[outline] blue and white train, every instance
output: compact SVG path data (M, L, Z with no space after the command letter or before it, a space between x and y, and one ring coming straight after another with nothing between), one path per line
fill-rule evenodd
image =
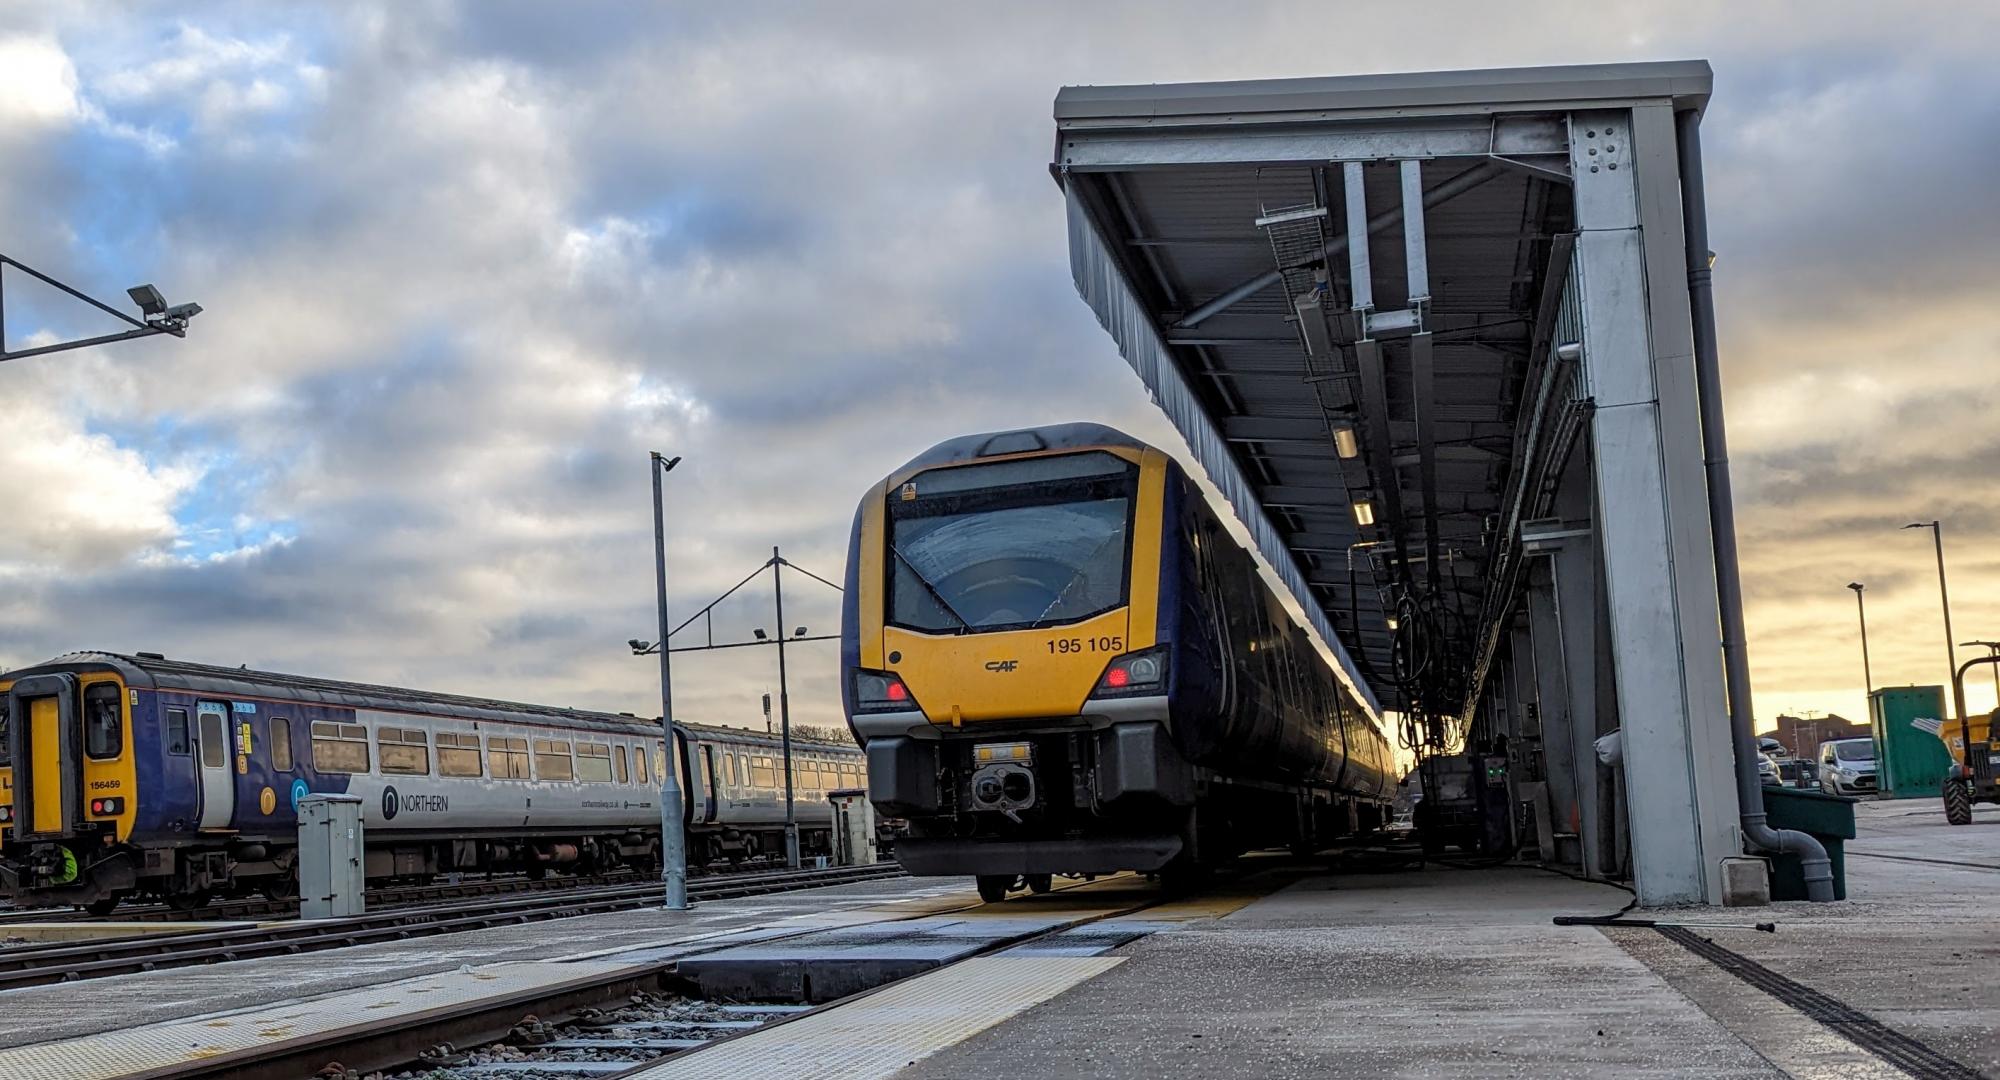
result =
M659 787L665 756L658 723L629 715L556 708L183 662L152 653L78 652L0 676L0 890L18 906L79 905L106 912L127 896L152 896L189 908L219 894L257 890L279 897L296 894L297 803L311 792L347 793L362 797L368 879L419 881L458 871L590 872L657 865L660 829ZM699 864L783 851L784 791L781 746L776 736L732 728L679 724L675 735L691 863ZM793 776L802 852L830 851L830 791L866 787L863 756L855 746L794 739Z

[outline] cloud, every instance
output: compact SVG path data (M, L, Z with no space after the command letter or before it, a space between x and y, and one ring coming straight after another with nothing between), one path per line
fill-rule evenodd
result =
M173 12L84 3L0 14L0 228L18 256L111 294L142 278L207 307L186 341L139 341L48 364L0 366L0 429L35 435L0 441L0 497L39 513L0 537L0 659L22 662L87 644L563 703L650 711L656 672L621 646L653 631L649 449L686 456L666 483L675 610L694 612L782 545L789 559L837 580L852 506L867 485L931 442L969 431L1095 418L1159 441L1173 437L1069 286L1060 195L1047 176L1050 100L1059 85L1712 55L1719 77L1706 135L1760 707L1845 701L1849 580L1866 575L1883 620L1877 678L1918 678L1932 666L1924 552L1900 519L1951 514L1968 549L1993 490L1984 361L2000 332L1988 305L1995 100L2000 84L1971 43L1992 36L1994 16L1822 4L1813 16L1725 4L1597 4L1589 21L1476 3L1434 5L1432 18L1458 32L1407 36L1404 4L1346 4L1338 24L1375 44L1364 57L1328 54L1324 5L1156 3L796 7L430 2L324 6L230 2ZM765 650L683 655L675 688L685 718L751 723L775 674ZM832 650L804 645L792 657L797 717L835 721ZM2000 624L2000 568L1953 548L1966 625ZM716 611L718 638L772 625L769 591L748 591ZM833 595L803 581L786 593L788 619L831 630ZM64 309L39 303L12 334L68 326Z

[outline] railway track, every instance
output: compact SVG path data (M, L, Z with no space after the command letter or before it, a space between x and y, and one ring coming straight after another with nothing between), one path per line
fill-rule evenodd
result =
M492 1080L505 1077L628 1076L704 1046L817 1015L904 982L943 970L932 968L819 1005L731 1004L681 998L668 991L676 961L668 961L501 998L490 998L417 1016L364 1021L306 1044L297 1043L189 1061L166 1072L148 1074L158 1080L293 1080L298 1076L382 1077L386 1080ZM997 940L947 967L1073 930L1079 923L1064 924ZM1166 901L1164 896L1110 907L1085 922L1132 914ZM809 929L759 940L773 942L816 932ZM332 1061L343 1063L344 1071L333 1071Z
M661 887L656 881L540 895L487 897L338 919L287 922L273 925L72 942L21 945L0 949L0 989L304 952L638 908L658 902ZM709 901L903 876L897 863L880 863L869 866L712 876L689 883L691 901Z
M77 908L0 909L0 937L6 925L39 922L191 922L291 916L299 912L298 900L248 897L216 901L197 908L176 908L163 904L125 905L106 915L94 915ZM538 880L516 875L443 883L378 887L367 891L367 904L370 909L385 909L469 898L573 890L649 880L648 876L630 870L595 875L546 877ZM747 867L730 867L726 873L746 873L778 867L768 862ZM722 871L690 868L691 881Z

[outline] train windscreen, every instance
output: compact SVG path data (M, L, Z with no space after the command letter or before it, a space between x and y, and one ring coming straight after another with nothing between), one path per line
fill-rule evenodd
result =
M1073 622L1122 606L1126 602L1132 510L1138 468L1125 460L1101 451L942 468L921 473L889 495L889 623L927 632L969 632L1027 628Z

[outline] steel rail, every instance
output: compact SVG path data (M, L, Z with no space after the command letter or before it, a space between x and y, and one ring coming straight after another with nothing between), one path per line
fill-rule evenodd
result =
M509 897L416 908L348 918L289 922L252 927L123 937L83 943L68 942L22 945L0 950L0 989L111 976L167 968L297 953L638 908L659 902L658 883L642 883L547 896ZM690 891L693 900L709 901L903 876L897 863L709 878Z

